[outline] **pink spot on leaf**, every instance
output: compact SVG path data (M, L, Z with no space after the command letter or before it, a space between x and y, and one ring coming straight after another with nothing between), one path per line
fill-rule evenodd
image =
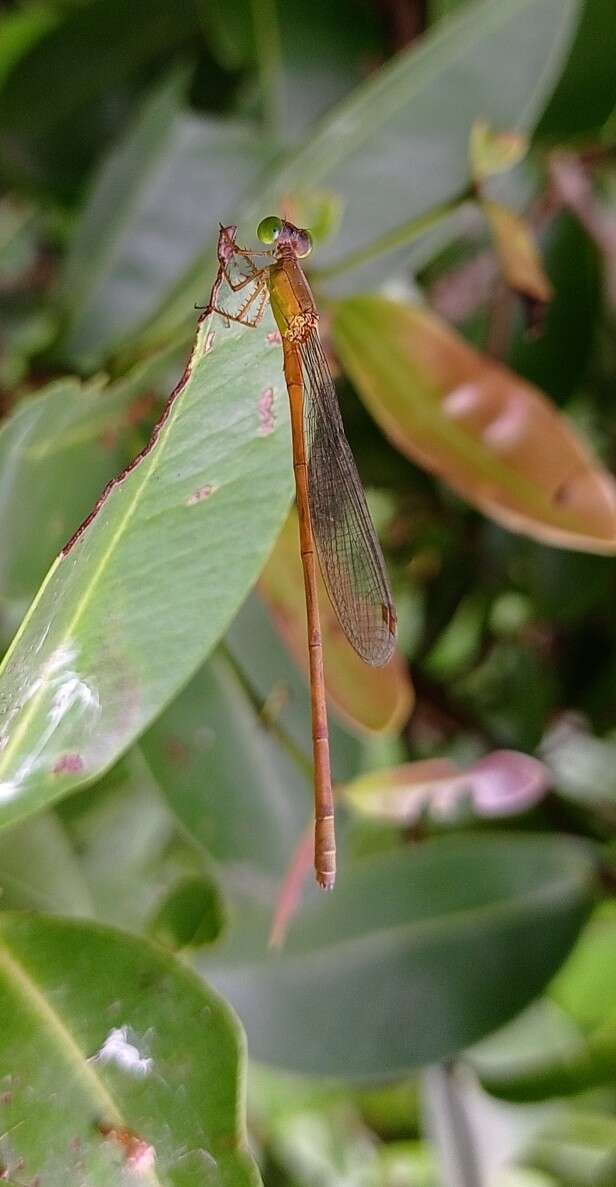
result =
M186 500L186 506L193 506L202 502L210 497L219 488L214 484L209 483L199 488L191 495Z
M259 400L258 408L259 414L259 436L266 436L272 433L275 427L275 414L274 410L275 396L275 392L272 387L268 387L263 391Z
M268 332L266 336L266 340L269 345L282 345L282 338L279 330L275 328L275 330Z
M203 353L206 355L212 350L214 344L215 336L214 331L210 330L206 336Z
M80 774L84 768L83 760L79 754L69 753L60 757L55 764L53 768L54 775L71 774Z

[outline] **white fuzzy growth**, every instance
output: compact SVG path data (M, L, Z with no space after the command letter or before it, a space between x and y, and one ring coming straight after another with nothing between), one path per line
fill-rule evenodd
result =
M112 1029L98 1052L93 1058L93 1062L99 1062L105 1064L114 1064L120 1069L138 1077L145 1077L150 1073L153 1065L153 1060L148 1057L142 1057L137 1047L132 1043L128 1041L128 1027L124 1027Z

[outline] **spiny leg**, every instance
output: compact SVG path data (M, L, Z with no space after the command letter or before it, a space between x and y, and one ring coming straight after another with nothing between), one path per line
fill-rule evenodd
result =
M238 312L234 314L222 306L212 303L207 307L209 312L215 312L230 321L256 328L262 320L267 300L267 287L265 282L257 286L247 301ZM249 310L258 298L257 308L252 317L247 316Z

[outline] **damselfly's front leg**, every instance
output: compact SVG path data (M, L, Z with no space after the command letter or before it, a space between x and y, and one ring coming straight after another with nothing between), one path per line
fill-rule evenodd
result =
M271 259L271 253L250 252L237 246L235 242L235 227L221 227L218 244L219 270L208 305L204 307L196 306L205 316L211 312L215 312L227 320L254 327L258 326L263 316L268 296L267 279L267 268L258 266L253 256L267 255ZM225 300L221 291L225 284L230 291L228 295L246 292L245 300L235 309L231 300ZM242 274L245 268L249 269L249 275Z
M218 294L212 294L212 299L206 311L217 313L229 321L234 321L254 328L259 325L263 317L268 298L267 281L265 275L261 274L257 279L253 280L253 288L239 309L233 312L222 303L218 304Z

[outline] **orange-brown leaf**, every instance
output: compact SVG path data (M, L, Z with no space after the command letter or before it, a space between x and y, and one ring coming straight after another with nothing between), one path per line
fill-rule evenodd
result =
M362 661L346 640L322 583L319 579L321 624L327 692L332 704L351 725L370 732L396 731L407 718L414 704L414 695L409 675L402 657L396 653L390 663L382 668L373 668ZM270 611L288 648L298 665L308 673L308 659L305 604L296 512L292 511L259 582L259 591Z
M372 296L346 299L335 304L333 324L334 339L341 362L374 417L399 450L448 482L457 492L496 521L551 545L607 554L616 553L616 483L565 418L540 391L503 366L477 352L437 316L427 310Z
M544 304L550 301L553 295L552 287L544 270L540 254L531 229L523 218L500 204L491 200L484 199L481 204L489 224L499 258L503 275L508 284L517 292L533 301Z

